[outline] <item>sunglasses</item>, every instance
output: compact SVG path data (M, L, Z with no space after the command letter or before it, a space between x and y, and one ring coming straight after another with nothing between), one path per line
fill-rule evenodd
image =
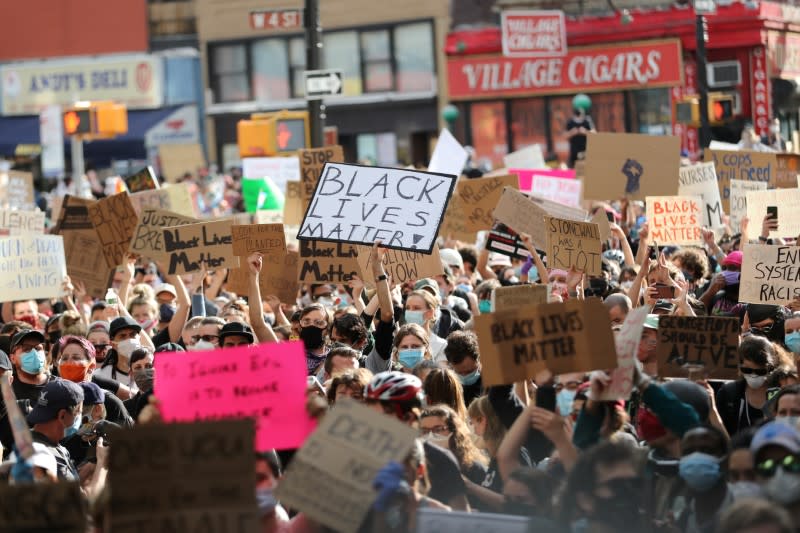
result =
M106 349L111 345L108 344L95 344L93 345L96 351L101 352L99 351L103 351Z
M217 335L196 335L191 337L192 341L196 343L200 340L202 340L206 342L217 342L219 338L219 336Z
M773 477L779 466L787 473L800 473L800 457L796 455L790 454L785 457L781 460L768 459L756 465L756 470L760 476L768 478Z
M740 366L739 368L740 372L744 375L751 375L764 376L769 374L769 370L764 368L749 368Z

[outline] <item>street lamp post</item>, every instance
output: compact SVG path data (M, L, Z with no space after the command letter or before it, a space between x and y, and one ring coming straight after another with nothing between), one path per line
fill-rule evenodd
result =
M305 8L304 12L306 37L306 70L317 70L321 67L322 45L322 35L320 23L319 0L305 0ZM326 114L326 107L321 98L307 100L309 116L310 138L312 147L324 147L324 134Z

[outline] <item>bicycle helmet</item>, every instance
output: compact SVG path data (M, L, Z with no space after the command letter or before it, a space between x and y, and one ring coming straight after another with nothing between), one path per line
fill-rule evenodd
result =
M389 402L412 402L416 401L421 404L423 397L421 380L412 374L409 374L397 371L389 371L376 374L365 388L364 396L366 400L375 400Z

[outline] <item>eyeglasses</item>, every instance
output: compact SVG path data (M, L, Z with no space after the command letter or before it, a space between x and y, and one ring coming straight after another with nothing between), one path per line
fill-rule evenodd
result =
M327 327L327 321L320 319L314 320L303 318L300 322L301 327L315 326L319 328L323 328L323 329Z
M195 335L191 337L191 339L194 343L196 343L201 340L205 341L206 342L210 342L214 343L219 341L219 335Z
M754 327L756 326L751 326L749 331L753 335L761 336L765 336L770 333L773 328L774 324L767 324L769 325Z
M430 433L432 433L435 435L443 437L448 437L452 435L452 433L447 426L439 425L440 426L435 426L431 428L420 428L420 435L424 437L425 436Z
M110 345L108 344L95 344L93 345L96 351L97 352L101 352L107 349Z
M792 473L800 473L800 457L796 455L790 454L785 457L781 460L768 459L756 465L756 470L760 476L768 478L773 476L776 472L778 467L781 467L785 472Z
M751 374L759 376L764 376L770 373L767 368L752 368L744 367L740 366L739 369L742 374L747 375L751 375Z

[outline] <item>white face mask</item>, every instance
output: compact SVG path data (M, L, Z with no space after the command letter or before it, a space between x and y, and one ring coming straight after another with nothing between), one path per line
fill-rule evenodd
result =
M772 478L770 478L764 486L764 491L770 499L782 505L787 505L792 504L800 500L800 474L789 473L784 471L783 467L779 466Z
M186 346L188 351L205 351L212 350L218 347L210 342L202 340L200 340L193 345Z
M791 427L798 429L798 423L800 423L800 416L777 416L774 420L790 426Z
M767 376L744 375L744 377L749 387L754 389L758 389L762 387L766 382Z
M449 444L449 440L452 435L442 436L436 435L432 432L427 434L426 439L433 444L437 445L444 448L447 448Z
M138 339L126 339L118 343L116 350L119 355L127 359L130 358L131 354L137 349L141 348L141 344L139 343Z

